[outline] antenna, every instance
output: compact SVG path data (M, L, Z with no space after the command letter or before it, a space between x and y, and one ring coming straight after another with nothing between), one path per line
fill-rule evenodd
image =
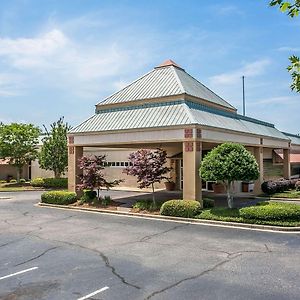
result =
M246 114L245 99L245 76L242 76L242 83L243 97L243 116L247 115Z

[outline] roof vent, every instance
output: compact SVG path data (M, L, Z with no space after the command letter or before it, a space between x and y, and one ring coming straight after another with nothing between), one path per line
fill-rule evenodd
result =
M154 68L160 68L164 67L173 66L180 69L185 70L182 68L176 63L170 59L169 59L165 61L158 66Z

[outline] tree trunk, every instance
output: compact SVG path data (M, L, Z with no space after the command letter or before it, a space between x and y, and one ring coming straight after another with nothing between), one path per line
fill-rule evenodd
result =
M231 188L232 182L227 181L226 184L227 199L228 205L229 208L233 208L233 197L231 193Z
M22 173L22 168L21 167L17 167L17 178L16 179L19 184L20 182L20 181Z
M156 204L155 197L154 191L155 193L154 185L152 182L152 196L153 206L157 205Z
M54 171L54 175L56 179L59 179L61 177L61 173L59 171L55 170Z

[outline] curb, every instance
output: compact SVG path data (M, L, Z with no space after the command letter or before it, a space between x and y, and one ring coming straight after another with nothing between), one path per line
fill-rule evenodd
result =
M257 197L254 199L258 199L270 201L291 201L300 202L300 198L282 198L266 197Z
M150 219L162 221L171 221L181 223L185 223L201 225L240 229L264 231L274 232L289 233L300 233L300 227L283 227L266 225L250 224L242 223L228 222L209 220L187 218L156 215L118 211L101 209L91 208L75 207L64 205L60 205L43 203L39 202L36 206L53 208L60 209L64 209L80 211L84 211L96 213L103 213L111 215L118 215L137 218Z

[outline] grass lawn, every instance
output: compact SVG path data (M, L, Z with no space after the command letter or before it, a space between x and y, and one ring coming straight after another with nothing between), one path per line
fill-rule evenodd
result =
M13 192L28 191L41 190L41 188L32 187L31 185L27 184L21 185L23 184L9 183L2 183L4 184L0 184L0 192Z
M295 204L281 203L274 202L270 203L266 202L258 205L245 208L237 208L233 209L225 208L216 208L206 209L202 210L200 214L196 216L197 219L214 220L218 221L231 222L246 223L251 224L270 225L291 227L300 226L300 206Z
M300 198L300 191L293 190L289 190L289 191L282 192L280 193L276 193L270 196L267 197L276 198Z

